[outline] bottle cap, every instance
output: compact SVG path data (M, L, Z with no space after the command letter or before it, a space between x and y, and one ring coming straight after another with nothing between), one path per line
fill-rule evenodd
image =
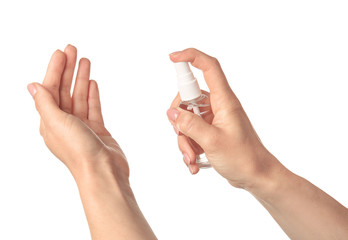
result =
M176 70L178 83L178 88L180 96L182 101L189 101L199 97L201 95L201 91L196 78L194 76L187 62L178 62L174 64Z

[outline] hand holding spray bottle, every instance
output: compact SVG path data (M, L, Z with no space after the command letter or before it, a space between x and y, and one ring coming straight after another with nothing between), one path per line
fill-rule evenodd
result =
M179 105L179 107L185 110L190 111L197 115L201 117L208 122L211 123L211 119L212 113L211 109L209 96L203 93L202 92L198 84L197 80L194 76L187 62L178 62L174 64L177 75L179 93L182 101ZM211 165L206 157L202 148L193 140L189 139L190 144L196 154L196 163L200 169L210 168Z

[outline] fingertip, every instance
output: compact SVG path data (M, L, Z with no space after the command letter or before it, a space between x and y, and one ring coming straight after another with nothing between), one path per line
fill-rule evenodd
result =
M189 166L189 170L192 175L194 175L198 173L199 171L199 166L198 168L197 164L190 164Z
M75 49L76 51L76 47L75 46L71 44L66 44L68 45L64 48L67 49Z
M80 59L80 63L82 61L83 62L90 63L90 60L88 58L84 57Z
M37 89L34 83L30 83L27 85L27 89L32 97L34 97L37 91Z
M174 124L178 116L179 112L177 109L178 108L171 108L167 110L167 116L169 120L172 124Z
M66 54L62 51L58 49L57 49L52 56L52 60L54 58L55 60L53 61L57 61L58 65L62 66L65 65L66 59Z
M178 61L177 58L182 52L183 51L176 51L169 54L169 56L171 61L176 62Z
M33 83L28 84L28 91L30 87L30 90L35 90L35 91L34 95L38 94L36 93L40 91L40 88L44 88L40 83L36 82L31 82Z
M87 58L84 57L80 59L79 64L80 65L84 64L90 66L91 64L90 60Z
M89 79L89 93L88 95L89 97L93 97L98 96L99 98L99 92L98 85L96 81L91 79L90 81Z
M168 55L173 56L180 54L182 51L176 51L174 52L173 52Z
M64 52L59 49L57 49L54 53L54 55L63 56L61 57L65 56L64 57L66 56Z
M94 85L98 86L97 81L96 81L92 79L90 79L90 84L94 84Z
M189 61L191 60L187 58L193 54L197 54L198 50L194 48L187 48L185 49L180 51L176 51L169 54L170 59L174 62Z
M70 53L70 52L75 54L75 56L77 52L77 48L74 46L70 44L69 44L65 47L64 52L66 53Z

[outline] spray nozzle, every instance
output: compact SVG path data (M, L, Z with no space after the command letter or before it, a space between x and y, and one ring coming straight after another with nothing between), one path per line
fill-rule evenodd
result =
M186 62L179 62L174 64L176 70L178 83L178 87L180 95L182 101L187 101L192 100L199 97L201 95L201 91L198 84L197 80L194 76L192 72L188 63Z

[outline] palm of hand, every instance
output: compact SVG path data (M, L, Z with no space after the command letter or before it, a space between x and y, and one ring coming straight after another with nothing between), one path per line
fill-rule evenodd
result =
M43 137L46 144L53 154L57 156L71 170L84 166L95 166L101 157L107 157L113 161L106 163L114 165L127 176L129 175L129 169L126 158L118 144L105 127L102 115L98 87L96 82L89 79L90 71L90 64L89 60L84 58L80 60L73 93L72 98L70 95L71 84L76 62L76 57L77 53L75 47L68 45L64 52L57 50L53 55L49 64L43 84L44 88L49 91L54 100L53 106L57 109L48 113L43 113L44 109L39 110L41 117L40 132Z

